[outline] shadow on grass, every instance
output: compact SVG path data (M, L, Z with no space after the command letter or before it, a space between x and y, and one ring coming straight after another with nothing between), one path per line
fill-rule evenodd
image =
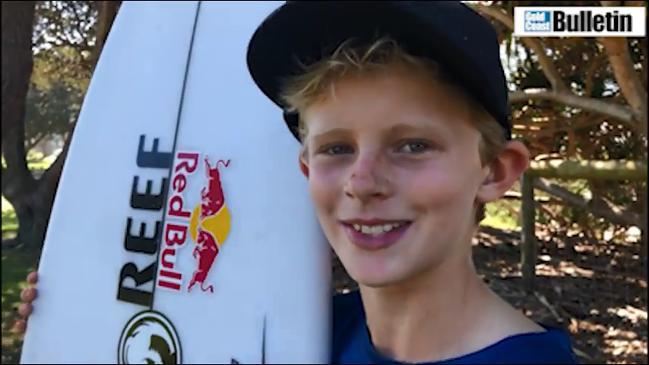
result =
M564 329L570 334L573 346L581 363L647 363L647 278L640 260L641 248L639 244L630 244L623 242L607 242L575 237L539 237L534 293L527 293L523 287L520 269L519 234L486 228L482 228L473 247L474 261L479 272L494 291L535 321Z

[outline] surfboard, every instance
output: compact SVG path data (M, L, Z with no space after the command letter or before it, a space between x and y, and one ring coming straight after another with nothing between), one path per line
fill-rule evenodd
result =
M281 113L255 86L245 64L246 47L255 29L282 2L124 2L115 20L85 98L59 184L39 266L39 295L25 335L21 363L324 363L329 361L331 311L330 254L309 198L307 184L298 167L299 146L282 121Z

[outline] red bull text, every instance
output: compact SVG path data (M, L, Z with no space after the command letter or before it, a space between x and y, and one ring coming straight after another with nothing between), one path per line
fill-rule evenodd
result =
M158 273L157 286L163 288L179 291L181 287L182 277L182 273L175 269L177 250L186 244L189 219L191 212L187 210L183 193L187 186L187 177L195 172L198 166L199 153L181 152L176 154L171 183L171 194L167 204L167 212L160 257L158 268Z
M229 167L230 160L219 160L211 166L208 156L204 157L205 183L204 187L200 190L199 203L190 210L187 203L194 200L192 196L186 197L186 189L188 182L188 178L196 172L199 166L200 154L195 152L177 152L171 182L171 195L168 202L163 238L158 269L157 287L179 292L183 286L183 271L176 269L176 258L179 249L186 245L187 240L191 240L195 245L191 255L196 262L196 267L187 286L189 292L197 283L203 291L213 292L213 286L206 283L207 278L219 252L219 248L224 242L229 232L230 226L230 217L225 201L219 169ZM189 181L196 181L193 177Z

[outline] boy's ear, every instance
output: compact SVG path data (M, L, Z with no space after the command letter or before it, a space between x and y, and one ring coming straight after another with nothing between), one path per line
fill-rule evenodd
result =
M505 193L520 177L529 165L529 152L525 145L519 141L509 141L504 147L500 154L495 158L491 164L485 167L487 175L480 186L478 190L476 199L482 203L490 202L501 198Z
M309 168L304 156L301 154L299 157L299 163L300 169L305 177L308 179L309 175Z

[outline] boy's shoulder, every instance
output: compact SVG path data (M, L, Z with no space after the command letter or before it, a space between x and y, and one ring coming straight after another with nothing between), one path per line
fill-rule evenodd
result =
M358 291L352 291L347 293L334 295L333 300L333 309L334 333L342 327L346 327L351 322L355 322L363 318L364 314L360 294Z
M334 295L333 300L332 361L337 364L341 358L341 354L345 352L357 342L359 338L358 333L365 327L365 319L364 312L360 295L358 291L354 291L347 293Z
M351 307L359 305L362 305L360 294L358 290L356 290L343 293L335 294L333 297L333 303L334 307Z
M510 336L477 352L463 356L459 362L464 362L479 363L484 361L491 362L519 364L528 363L548 364L552 363L573 364L577 362L573 352L570 339L567 333L562 329L541 325L546 330L542 332L526 333Z
M546 331L522 333L508 336L492 344L474 352L463 355L459 357L442 361L444 363L508 363L512 364L533 363L576 363L576 359L572 351L570 338L564 330L539 324ZM332 359L333 363L350 361L355 362L394 363L394 361L383 357L375 352L366 336L365 323L365 315L359 291L353 291L348 293L333 295L333 338Z

